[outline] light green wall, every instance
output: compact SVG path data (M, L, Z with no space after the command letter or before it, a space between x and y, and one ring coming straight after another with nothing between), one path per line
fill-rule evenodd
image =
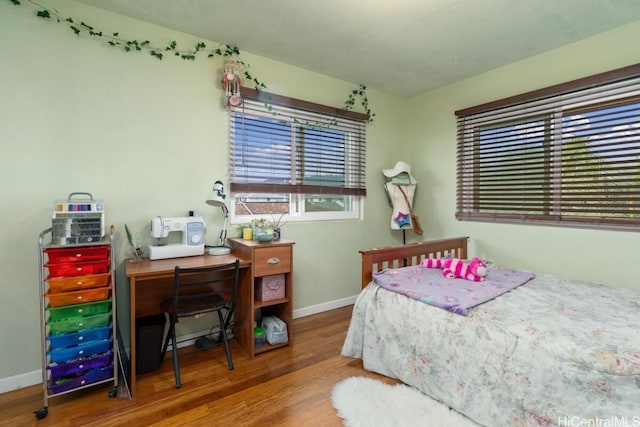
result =
M96 40L76 36L63 25L33 17L31 5L14 6L9 2L0 2L0 148L1 209L0 214L0 303L3 321L0 325L0 382L40 369L37 243L38 233L49 226L53 201L75 191L88 191L105 201L107 221L118 229L118 263L124 255L123 223L145 236L150 217L182 215L192 209L204 216L208 226L208 243L214 243L222 221L219 212L203 203L214 181L227 175L227 112L222 108L219 84L221 61L202 58L190 63L171 57L161 61L142 53L125 54ZM368 97L377 119L367 127L367 195L363 221L341 221L286 225L283 236L296 241L294 256L295 309L300 309L353 296L359 291L359 249L402 242L401 233L388 230L390 210L383 191L381 169L391 167L399 158L410 162L419 183L415 203L427 238L467 234L473 237L472 251L501 263L625 286L637 286L631 277L621 273L628 262L632 266L640 234L455 222L453 216L455 205L455 121L453 110L638 61L638 55L630 41L639 39L640 25L633 25L406 101L369 88ZM272 92L335 106L341 106L350 90L360 83L341 81L243 52L243 58ZM69 0L57 0L55 7L63 13L108 31L118 31L129 38L148 39L163 45L173 39L183 46L192 46L200 39L95 9ZM118 286L123 287L122 266L118 267ZM418 240L410 231L408 241Z
M606 33L557 49L415 97L407 105L406 126L409 134L403 151L407 158L421 159L421 163L414 165L420 186L420 200L425 203L420 205L419 214L425 218L423 225L431 237L471 235L470 246L472 254L486 257L498 264L540 272L546 272L610 285L640 289L640 281L632 271L637 262L640 248L640 233L632 232L594 230L457 221L455 217L456 168L456 119L453 111L640 62L640 53L634 41L640 39L640 21Z
M20 7L5 1L0 2L0 51L3 57L0 72L0 172L2 208L0 212L0 284L2 319L0 326L0 380L40 369L40 350L37 239L39 232L50 226L53 201L76 191L88 191L105 202L107 223L115 225L118 233L118 260L121 264L125 248L123 223L146 237L150 218L158 215L182 216L192 209L205 217L208 243L215 244L222 222L221 212L203 203L216 179L227 181L227 113L223 108L219 79L222 60L202 57L190 63L168 55L162 62L145 53L123 53L98 40L75 36L66 26L32 16L35 11L26 1ZM402 139L401 102L396 98L368 89L369 101L379 118L368 127L368 185L372 196L367 198L364 221L336 221L328 223L286 224L283 236L296 241L294 259L295 310L353 296L359 290L359 248L395 242L388 228L380 169L395 161L394 151ZM340 107L359 82L345 82L243 52L242 59L250 64L253 74L266 84L271 92ZM148 39L163 45L174 39L183 47L194 46L198 39L65 0L54 5L62 14L129 38ZM123 290L122 266L118 267L118 286Z

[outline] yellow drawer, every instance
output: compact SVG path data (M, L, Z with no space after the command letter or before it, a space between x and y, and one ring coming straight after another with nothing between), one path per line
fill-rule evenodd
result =
M257 277L282 273L287 273L291 271L291 246L284 246L282 247L275 247L255 248L255 276Z

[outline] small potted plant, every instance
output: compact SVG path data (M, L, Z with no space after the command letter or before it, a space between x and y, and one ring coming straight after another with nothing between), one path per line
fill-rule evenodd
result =
M252 230L252 224L250 223L240 223L235 225L238 235L238 237L242 237L248 240L249 240L253 239L251 238L253 237L245 237L245 229ZM252 232L251 235L252 236Z
M268 221L264 218L256 218L251 221L253 232L253 239L260 242L268 242L273 240L273 233L269 226Z
M273 240L279 240L281 236L281 227L286 224L286 221L283 221L283 217L287 214L285 212L278 217L272 216L271 220L269 221L268 222L268 226L273 230L273 234L274 236Z

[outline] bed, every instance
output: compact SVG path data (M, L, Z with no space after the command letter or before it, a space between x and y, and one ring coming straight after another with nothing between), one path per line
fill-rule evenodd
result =
M411 269L419 275L420 262L426 258L467 257L467 237L456 238L362 251L362 292L358 295L342 352L343 356L362 359L364 368L400 380L465 415L477 423L488 426L525 425L640 425L640 292L572 281L546 274L536 274L524 284L470 310L463 316L382 287L371 278L390 269ZM489 267L487 279L500 267Z

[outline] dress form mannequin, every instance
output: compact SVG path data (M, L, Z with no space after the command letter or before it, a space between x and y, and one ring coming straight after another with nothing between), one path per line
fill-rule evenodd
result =
M404 162L398 161L393 169L387 169L382 171L384 176L389 180L384 185L386 191L392 208L392 213L390 223L390 228L395 230L400 229L413 229L413 226L410 213L417 182L411 174L411 166ZM407 198L402 194L403 190Z
M413 225L411 222L410 211L409 207L403 195L399 189L400 186L389 182L385 183L385 189L392 207L392 211L390 223L390 228L395 230L400 229L412 229ZM412 203L416 187L416 185L410 184L401 186L410 203Z

